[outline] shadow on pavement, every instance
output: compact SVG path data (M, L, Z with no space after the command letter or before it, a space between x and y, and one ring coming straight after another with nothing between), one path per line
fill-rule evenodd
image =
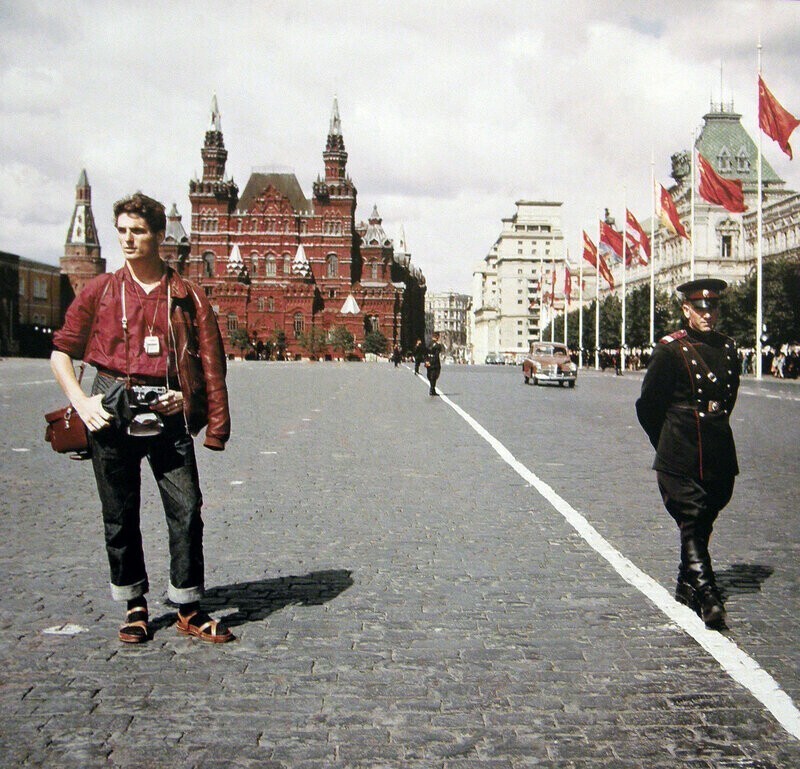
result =
M767 565L735 563L728 567L715 572L717 584L724 597L737 594L743 594L760 592L762 583L772 575L774 569Z
M201 601L202 609L213 615L233 606L238 611L224 617L224 625L234 627L250 622L264 619L274 612L293 604L310 606L323 604L333 599L354 584L349 570L322 570L304 575L237 583L209 588ZM176 622L177 614L172 612L153 619L150 624L155 632Z

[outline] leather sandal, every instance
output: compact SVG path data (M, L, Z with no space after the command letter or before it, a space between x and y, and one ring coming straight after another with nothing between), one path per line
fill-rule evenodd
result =
M226 627L203 612L195 611L185 617L179 613L176 625L178 632L185 635L193 636L203 641L214 643L226 643L235 640L234 634Z
M150 629L148 623L148 611L147 607L139 606L127 610L125 623L119 628L119 640L125 643L137 644L147 642L150 637Z

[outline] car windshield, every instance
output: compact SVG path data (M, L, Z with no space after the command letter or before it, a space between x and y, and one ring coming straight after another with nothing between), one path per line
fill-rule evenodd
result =
M553 355L566 355L566 349L563 347L555 346L549 345L551 346L538 346L534 349L534 353L540 355L552 356Z

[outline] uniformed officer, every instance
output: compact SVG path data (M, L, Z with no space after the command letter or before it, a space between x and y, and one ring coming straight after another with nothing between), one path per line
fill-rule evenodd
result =
M441 355L444 351L444 347L439 341L440 336L438 332L433 332L431 339L431 343L426 352L425 359L426 374L430 384L429 393L432 397L438 395L436 388L436 384L441 372Z
M638 419L657 451L653 466L665 507L680 528L681 558L675 598L697 610L708 627L725 627L725 609L716 584L708 550L709 541L715 519L731 498L738 467L735 446L728 418L735 405L739 384L736 342L714 330L719 318L720 294L728 285L718 278L686 282L677 288L682 300L684 328L662 338L653 352L636 405Z

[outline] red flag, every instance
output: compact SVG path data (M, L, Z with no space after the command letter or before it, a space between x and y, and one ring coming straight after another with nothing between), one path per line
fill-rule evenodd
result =
M550 306L554 307L555 295L556 273L555 264L552 271L552 283L550 295Z
M700 169L700 177L699 194L708 202L719 205L731 212L738 213L744 212L747 208L744 201L741 179L724 179L715 172L711 165L702 155L698 153Z
M766 86L759 74L758 82L759 100L759 123L761 130L778 143L782 150L792 159L793 153L788 141L791 134L800 123L793 115L783 108Z
M595 245L584 231L583 233L584 241L584 247L583 258L587 260L591 265L598 269L600 274L606 281L612 290L615 284L613 276L604 257L599 254L599 268L598 265L598 253Z
M682 224L673 200L668 191L660 184L660 218L664 227L680 237L690 239L683 225Z
M565 284L564 293L567 305L570 303L571 297L571 272L568 265L565 265Z
M609 254L618 262L622 261L623 246L622 233L616 230L601 220L600 225L600 235L599 242L600 252Z
M583 258L587 260L593 267L597 268L597 248L588 236L585 231L583 231L584 247L583 254Z
M647 265L651 256L651 247L649 238L635 217L630 211L626 209L626 235L629 247L640 263ZM642 254L646 255L643 258Z

